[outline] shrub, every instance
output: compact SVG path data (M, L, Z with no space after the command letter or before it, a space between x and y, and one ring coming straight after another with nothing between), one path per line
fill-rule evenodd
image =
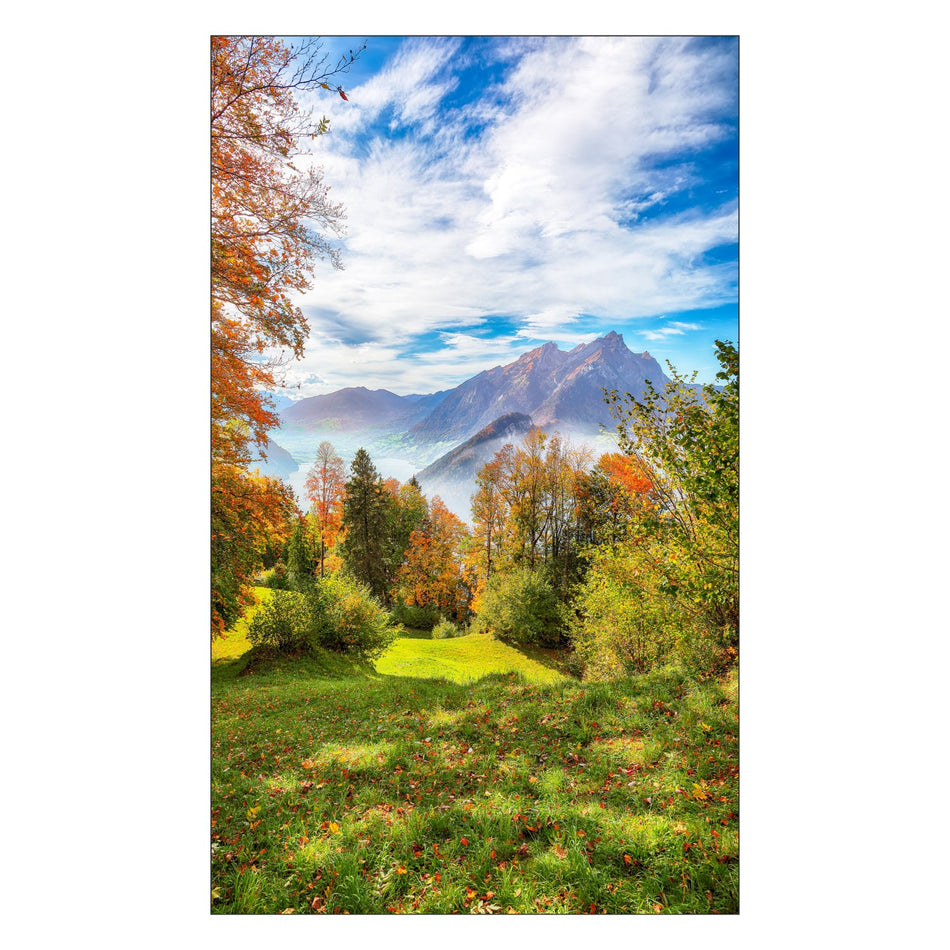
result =
M273 567L264 571L259 575L258 584L264 587L275 590L286 590L290 589L289 579L285 565L281 562L277 562Z
M667 542L626 547L618 550L602 549L593 556L590 570L576 598L578 617L572 626L575 649L585 668L585 675L592 680L644 673L660 664L675 658L694 668L702 668L713 660L716 645L705 625L702 611L681 582L683 577L682 552Z
M443 618L432 630L432 640L452 638L459 636L460 632L457 626L449 620Z
M306 595L311 611L310 641L317 646L369 659L378 656L389 646L397 634L389 613L381 607L373 597L368 587L344 574L339 574L320 579Z
M493 575L482 597L479 613L474 626L477 632L489 632L500 639L517 644L556 645L560 642L563 628L560 611L555 593L543 573L525 568L519 568L503 575Z
M432 630L441 619L438 608L433 605L422 607L407 604L400 598L392 608L392 613L396 621L411 629Z
M298 593L275 589L273 596L267 601L261 604L254 613L248 625L247 639L254 645L269 647L282 652L292 652L307 647L312 623L311 610L306 598Z

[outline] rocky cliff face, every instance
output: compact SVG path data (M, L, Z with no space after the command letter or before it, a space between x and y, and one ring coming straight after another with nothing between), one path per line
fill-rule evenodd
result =
M547 428L563 425L570 428L596 431L601 424L612 426L611 418L603 399L603 389L617 389L639 395L647 378L660 389L668 379L650 353L634 354L626 346L621 335L611 332L604 337L566 352L559 350L553 342L526 353L513 363L482 372L448 393L434 410L410 428L410 435L422 442L457 441L469 438L497 418L510 413L528 414L537 425Z

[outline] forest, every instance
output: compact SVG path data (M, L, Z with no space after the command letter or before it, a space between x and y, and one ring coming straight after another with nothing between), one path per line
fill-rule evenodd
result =
M669 366L670 383L638 395L606 390L618 449L595 456L555 431L532 430L480 467L468 523L411 479L384 478L364 448L346 465L331 441L321 441L301 500L279 479L262 476L254 461L278 419L266 393L280 388L281 367L301 353L310 328L293 295L310 286L316 264L341 265L331 237L342 228L346 211L332 200L321 172L293 164L303 144L326 133L326 124L299 107L298 93L318 90L347 99L341 82L359 51L330 64L309 39L290 47L268 36L212 38L211 155L211 434L212 912L217 913L737 913L738 904L739 353L732 341L716 342L717 384L703 386Z

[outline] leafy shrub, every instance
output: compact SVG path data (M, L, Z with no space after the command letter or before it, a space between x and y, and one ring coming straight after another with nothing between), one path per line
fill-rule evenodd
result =
M290 585L289 578L285 565L281 562L277 562L273 567L262 572L257 581L258 585L275 590L290 590Z
M595 554L585 581L578 593L576 604L578 615L572 630L576 653L585 667L585 675L592 680L644 673L667 660L678 659L693 668L706 666L715 654L716 644L704 622L704 615L690 589L683 585L682 551L668 541L662 543L628 546L614 550L603 548Z
M339 574L319 579L306 596L312 612L310 632L311 644L369 659L378 656L389 646L397 634L389 613L381 607L373 597L368 587L344 574Z
M459 636L460 632L457 626L449 620L443 618L432 630L432 640L452 638Z
M503 575L493 575L481 599L480 609L474 625L475 632L489 632L498 638L516 644L556 645L560 642L563 628L560 611L555 592L543 573L525 568L519 568Z
M441 619L438 608L432 604L422 607L407 604L400 598L392 608L392 613L396 621L409 628L423 630L432 630Z
M261 604L253 615L248 626L247 639L255 646L266 646L282 652L292 652L307 647L312 624L311 609L307 600L302 594L277 589L269 600Z

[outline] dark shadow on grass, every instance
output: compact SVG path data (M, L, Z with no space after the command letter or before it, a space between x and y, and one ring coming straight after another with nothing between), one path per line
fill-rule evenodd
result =
M580 678L570 668L570 653L566 651L519 644L502 641L527 658L574 680Z
M292 653L282 653L266 647L256 646L241 657L243 665L234 675L267 675L284 673L311 678L338 680L360 678L364 679L375 678L379 676L368 661L318 648Z

